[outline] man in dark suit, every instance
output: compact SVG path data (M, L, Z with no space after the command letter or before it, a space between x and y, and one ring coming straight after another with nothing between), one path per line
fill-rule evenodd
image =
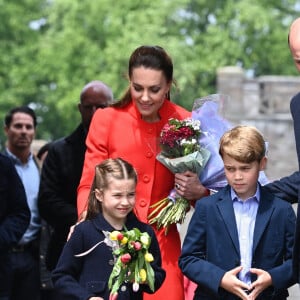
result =
M293 268L295 277L298 283L300 283L300 175L299 170L289 176L283 178L279 180L273 182L267 185L267 188L273 193L281 198L285 199L291 203L298 203L297 214L296 228L295 233L295 242L293 252ZM293 21L290 27L288 38L288 42L291 54L297 69L300 73L300 18ZM298 160L298 166L300 166L300 92L292 98L290 105L290 110L292 115L294 128L294 132L296 144L296 148Z
M46 264L49 270L53 270L57 262L67 238L70 227L76 223L77 219L77 210L76 206L77 188L81 175L86 147L85 140L92 116L97 108L104 108L111 104L113 99L113 95L111 89L101 81L92 81L85 86L81 93L78 108L81 115L81 124L68 136L52 142L49 148L47 156L43 164L39 193L38 202L41 217L49 223L53 229L48 248L46 258Z
M0 300L8 300L10 292L12 275L11 254L10 249L15 246L16 246L28 227L30 219L30 211L27 203L25 191L22 183L17 173L13 164L10 159L2 154L0 154L0 234Z
M288 297L287 288L294 283L292 268L292 253L294 238L295 214L291 205L268 192L258 181L259 172L266 167L265 143L262 137L255 128L248 126L237 126L224 134L220 142L220 153L224 163L224 167L228 185L212 196L204 198L197 202L195 211L190 222L183 245L179 263L184 274L198 285L193 299L225 299L229 300L240 299L260 299L264 300L271 299L283 300Z
M288 35L288 40L290 51L296 67L299 72L300 72L300 18L297 18L292 24L290 28L289 37ZM300 165L300 110L300 93L299 93L293 97L290 104L290 108L294 123L294 130L296 143L296 147L298 159L299 167Z
M36 133L37 123L37 118L34 110L27 106L19 106L11 109L6 115L4 121L4 130L7 137L6 147L4 153L10 158L14 165L16 170L20 177L25 190L27 202L31 215L30 223L27 229L16 246L12 247L11 252L13 272L13 278L12 293L10 299L15 300L24 299L25 294L29 300L40 300L40 275L39 252L40 233L41 223L37 205L37 201L40 179L40 171L38 163L34 155L31 150L32 143Z

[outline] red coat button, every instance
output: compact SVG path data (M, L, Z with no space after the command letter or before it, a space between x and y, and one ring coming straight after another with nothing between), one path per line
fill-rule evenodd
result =
M141 207L145 207L147 204L145 200L141 200L139 204Z
M149 151L149 152L146 153L146 157L149 158L151 158L153 155L153 153Z
M148 175L144 175L143 178L143 182L148 183L150 181L150 177Z

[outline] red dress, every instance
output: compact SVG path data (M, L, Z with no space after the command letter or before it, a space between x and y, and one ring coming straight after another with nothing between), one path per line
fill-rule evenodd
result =
M190 112L166 99L164 103L159 111L160 121L152 123L148 123L142 120L140 115L134 103L131 103L123 109L109 108L96 111L92 120L86 142L87 148L82 176L78 189L78 209L79 215L85 208L92 180L94 176L94 171L95 165L108 158L115 158L120 157L131 163L135 168L138 174L138 179L135 210L136 214L141 221L147 222L147 217L150 211L149 206L166 197L174 186L174 175L156 159L156 155L160 152L159 143L159 136L162 128L167 122L169 118L183 119L191 116ZM154 224L154 226L161 251L163 266L167 274L165 282L159 290L153 295L145 294L144 299L161 299L184 300L183 276L178 266L178 260L181 250L179 234L175 225L172 225L166 237L163 230L157 231Z

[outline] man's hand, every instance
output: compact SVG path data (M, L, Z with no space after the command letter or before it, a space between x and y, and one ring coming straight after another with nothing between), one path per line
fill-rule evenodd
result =
M257 277L256 281L252 282L251 287L251 292L249 295L251 300L252 300L256 299L263 290L272 285L272 279L269 273L261 269L252 268L251 267L250 272L255 274L258 276Z
M247 300L251 299L245 291L246 290L250 290L250 288L248 285L237 278L237 274L242 270L242 266L239 266L225 273L221 281L220 286L227 291L238 296L240 298L244 300Z
M208 195L208 190L203 186L199 180L198 175L189 171L187 171L183 173L176 173L175 176L175 188L177 193L181 196L190 201L194 201Z

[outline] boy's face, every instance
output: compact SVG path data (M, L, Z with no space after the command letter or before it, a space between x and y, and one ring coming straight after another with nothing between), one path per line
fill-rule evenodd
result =
M265 156L260 163L256 161L249 163L242 163L225 154L223 157L224 168L226 177L229 184L234 190L238 197L245 200L254 195L256 191L257 183L259 175L259 171L264 170L266 165L267 160Z

